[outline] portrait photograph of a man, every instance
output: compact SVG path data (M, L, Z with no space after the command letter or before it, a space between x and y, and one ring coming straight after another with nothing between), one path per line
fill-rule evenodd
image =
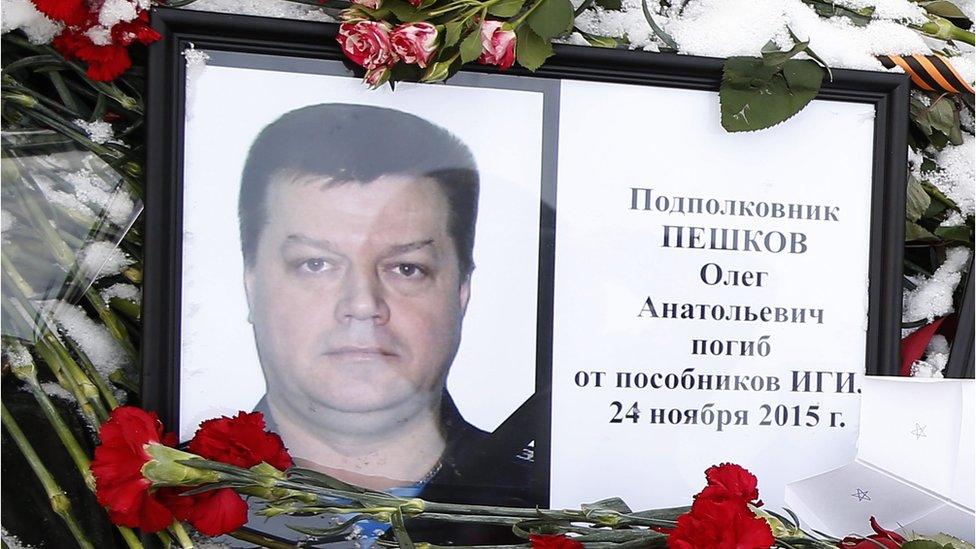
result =
M187 151L184 168L182 334L180 386L180 438L189 439L201 419L248 410L262 411L269 428L279 433L297 464L364 487L436 500L533 505L534 422L513 429L513 414L536 390L536 324L545 96L538 91L482 86L417 86L370 92L327 62L323 71L266 70L222 64L219 53L191 83L186 133ZM499 115L471 123L468 104L497 103ZM229 85L246 93L230 101L224 91Z

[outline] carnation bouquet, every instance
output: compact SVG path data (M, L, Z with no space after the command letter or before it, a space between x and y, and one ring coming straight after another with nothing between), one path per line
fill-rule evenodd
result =
M412 518L506 526L529 547L567 549L587 547L669 547L673 549L752 549L817 547L836 549L868 549L876 544L886 549L924 549L895 532L884 529L871 517L874 535L864 538L855 535L842 540L801 529L799 518L787 510L788 517L763 508L756 477L738 464L724 463L705 470L706 486L695 496L690 507L633 511L620 498L609 498L572 509L519 508L445 503L398 497L389 493L357 487L318 471L296 467L278 435L267 431L260 412L238 414L204 421L184 450L178 449L154 413L128 406L115 409L100 430L101 442L91 467L96 481L98 501L105 506L113 523L155 533L168 528L181 532L177 521L185 521L207 536L229 534L276 548L281 544L252 533L237 530L247 524L247 497L259 501L262 515L340 516L342 520L316 528L298 528L303 546L316 544L337 533L358 532L357 523L366 519L388 524L394 538L388 542L407 549L424 544L410 536ZM965 542L945 537L943 545L964 549ZM192 543L184 536L178 536L183 544Z

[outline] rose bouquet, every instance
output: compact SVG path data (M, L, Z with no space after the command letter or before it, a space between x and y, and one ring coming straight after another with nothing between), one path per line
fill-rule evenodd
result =
M515 62L534 72L553 52L550 40L573 30L574 10L570 0L354 0L350 7L342 11L338 42L348 59L365 69L365 82L374 88L388 81L412 81L435 82L444 80L459 70L462 64L475 61L508 70Z

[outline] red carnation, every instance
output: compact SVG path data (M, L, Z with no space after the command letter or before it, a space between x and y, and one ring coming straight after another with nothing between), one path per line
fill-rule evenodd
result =
M904 537L893 531L887 530L881 527L872 515L870 522L872 528L876 534L867 537L851 536L844 539L840 545L842 549L878 549L879 544L887 549L898 549L907 541Z
M53 40L52 44L65 58L70 59L76 58L87 63L88 67L86 74L92 79L98 81L111 81L126 71L131 65L131 59L125 46L121 44L95 45L84 32L67 28Z
M140 529L146 532L156 532L170 525L175 517L150 491L151 482L143 477L141 467L152 458L145 450L145 446L152 444L175 445L173 434L163 435L163 425L155 414L135 407L125 406L113 410L108 419L101 427L99 433L101 444L96 448L91 470L96 480L96 496L99 503L107 508L110 517L114 523Z
M547 535L531 534L530 539L532 549L581 549L583 544L575 540L564 535Z
M78 25L84 22L90 13L84 0L32 0L37 10L53 20L70 25Z
M263 414L259 412L247 413L242 411L232 418L224 416L219 418L204 421L189 444L189 451L211 460L218 461L244 468L249 468L264 462L282 470L289 468L292 464L292 460L280 438L277 434L266 431Z
M138 13L136 18L130 21L122 21L114 25L111 30L113 42L127 46L136 41L144 45L148 45L161 39L161 35L149 25L149 21L148 12L144 10Z
M748 503L756 502L759 498L757 477L738 464L726 463L708 468L705 473L708 484L696 498L701 499L709 499L715 501L733 500Z
M214 537L228 533L241 528L247 521L247 503L231 488L220 488L188 496L181 495L182 489L160 489L160 498L173 513L177 519L190 522L195 528L205 535Z
M754 514L740 501L730 500L720 501L698 498L694 503L690 512L679 517L676 526L668 538L668 546L672 549L769 549L775 540L768 522Z

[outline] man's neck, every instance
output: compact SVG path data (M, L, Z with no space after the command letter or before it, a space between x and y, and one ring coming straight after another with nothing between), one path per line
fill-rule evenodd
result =
M334 411L320 411L312 418L291 407L287 402L283 405L269 394L268 407L279 433L289 450L301 466L322 471L346 482L373 489L386 489L424 480L438 465L445 443L440 424L440 402L438 398L419 413L406 414L395 409L363 413L346 413Z

